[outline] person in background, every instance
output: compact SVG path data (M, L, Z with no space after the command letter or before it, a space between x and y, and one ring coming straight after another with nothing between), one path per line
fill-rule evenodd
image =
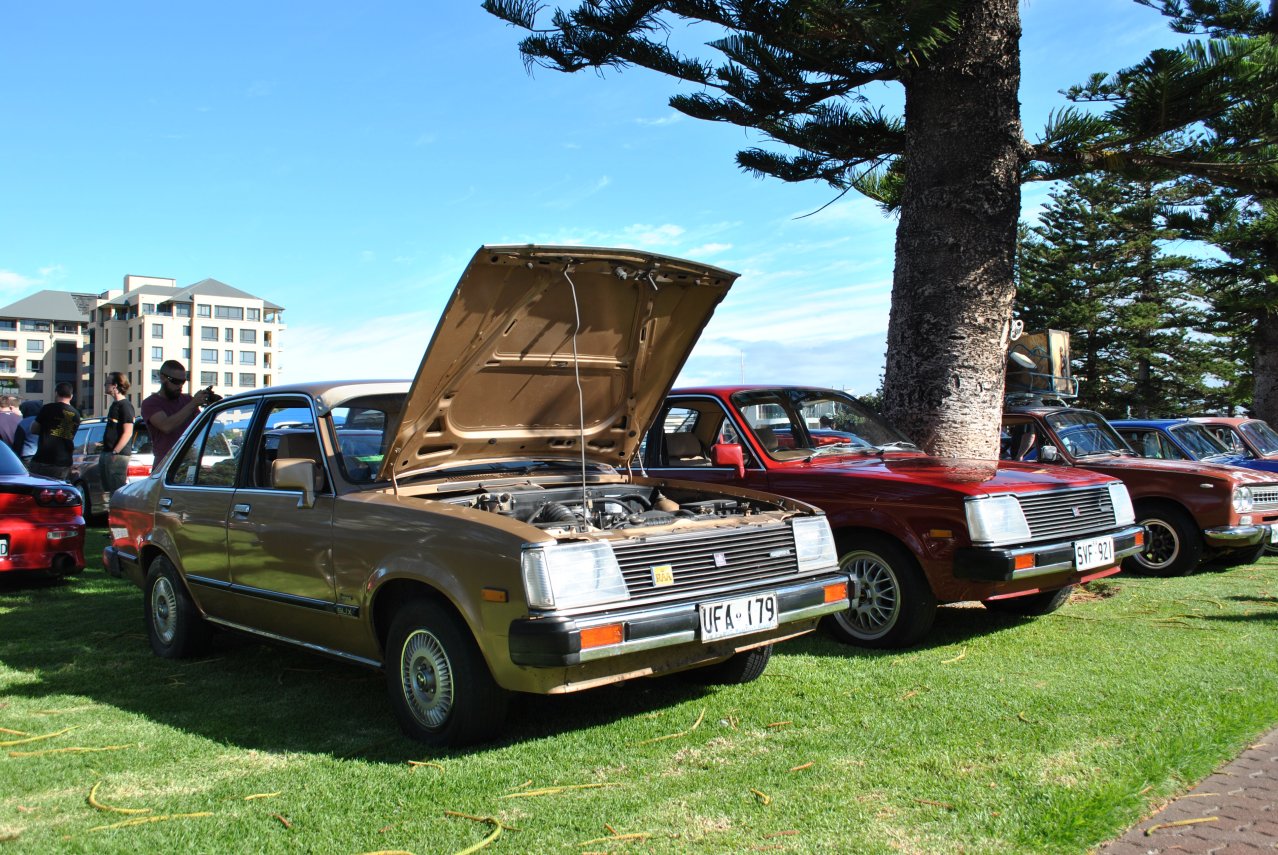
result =
M105 393L112 401L107 412L102 450L99 455L98 465L104 490L109 494L126 484L131 445L133 438L135 413L132 404L126 396L131 384L122 372L115 371L106 376Z
M190 423L195 419L201 408L212 400L211 389L201 389L192 396L181 392L188 379L187 371L180 361L168 360L162 364L159 373L161 386L159 391L149 396L141 404L141 414L147 426L152 443L156 465L160 463Z
M32 474L65 481L72 462L75 435L80 423L80 413L70 405L74 390L69 382L59 382L55 388L56 401L43 406L36 418L33 427L39 434L38 447L28 468Z
M14 450L21 459L24 465L29 466L38 446L39 435L34 428L36 417L42 408L42 403L32 400L25 400L20 405L20 413L21 419L16 427L13 445Z
M12 448L14 447L14 437L17 426L21 419L18 407L18 399L13 396L4 396L0 401L0 440Z

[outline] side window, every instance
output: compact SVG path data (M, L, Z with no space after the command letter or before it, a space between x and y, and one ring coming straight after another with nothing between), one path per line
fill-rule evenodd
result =
M95 424L90 427L90 432L88 440L88 446L86 450L90 452L100 452L102 448L106 424Z
M1041 438L1034 423L1029 421L1005 424L1000 439L1000 458L1005 460L1026 461L1036 461L1038 457L1038 450L1042 443Z
M246 433L255 408L251 406L240 405L223 409L207 420L186 445L168 474L167 483L201 487L234 487Z
M265 404L255 449L251 485L263 489L275 489L272 477L273 462L278 459L310 459L315 467L315 484L322 492L326 487L324 456L317 434L314 413L306 401L295 399L278 399Z
M1175 460L1182 460L1187 459L1186 455L1181 452L1169 438L1161 434L1155 434L1158 440L1160 453L1159 455L1162 459Z
M646 437L640 451L643 459L653 466L683 468L712 466L711 446L722 441L723 427L727 422L723 408L716 400L699 401L676 402L667 408L662 418Z

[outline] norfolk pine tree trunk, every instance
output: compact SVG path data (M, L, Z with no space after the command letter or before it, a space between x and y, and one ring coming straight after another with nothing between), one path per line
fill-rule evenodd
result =
M1278 426L1278 309L1262 312L1256 328L1254 343L1254 389L1251 416L1264 420L1272 426Z
M942 456L997 458L1005 367L1006 334L1014 295L1013 267L1020 202L1020 166L1024 142L1019 113L1019 0L972 0L964 12L962 31L937 53L927 68L917 68L906 78L906 178L901 202L884 384L885 414L925 449Z

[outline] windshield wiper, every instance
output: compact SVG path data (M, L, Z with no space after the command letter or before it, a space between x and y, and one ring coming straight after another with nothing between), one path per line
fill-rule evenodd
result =
M920 450L916 444L908 441L894 441L881 444L876 447L879 451L899 450Z
M835 453L849 453L853 454L868 453L877 453L877 449L873 446L854 445L852 442L842 442L838 443L830 444L820 446L813 450L807 459L810 460L818 456Z

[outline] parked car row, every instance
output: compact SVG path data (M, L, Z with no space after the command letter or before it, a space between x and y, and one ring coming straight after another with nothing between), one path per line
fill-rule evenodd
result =
M1250 532L1271 531L1253 515L1252 477L1191 466L1157 473L1157 490L1100 450L1104 420L1029 409L1009 411L1007 460L942 460L923 453L877 414L840 392L800 387L670 388L697 337L737 276L707 265L632 250L526 246L480 248L463 274L412 382L313 383L244 392L207 407L163 462L112 496L106 569L143 588L148 637L160 657L197 656L219 626L383 669L394 713L407 734L430 743L453 745L489 738L500 730L511 692L560 693L681 670L713 682L746 683L764 672L774 644L826 624L837 638L858 645L899 648L927 634L938 603L978 599L991 610L1041 616L1061 606L1074 585L1134 567L1180 572L1190 534L1226 558L1250 555ZM1180 559L1162 555L1158 520L1173 520L1162 492L1192 500L1191 526L1166 526L1181 540Z

